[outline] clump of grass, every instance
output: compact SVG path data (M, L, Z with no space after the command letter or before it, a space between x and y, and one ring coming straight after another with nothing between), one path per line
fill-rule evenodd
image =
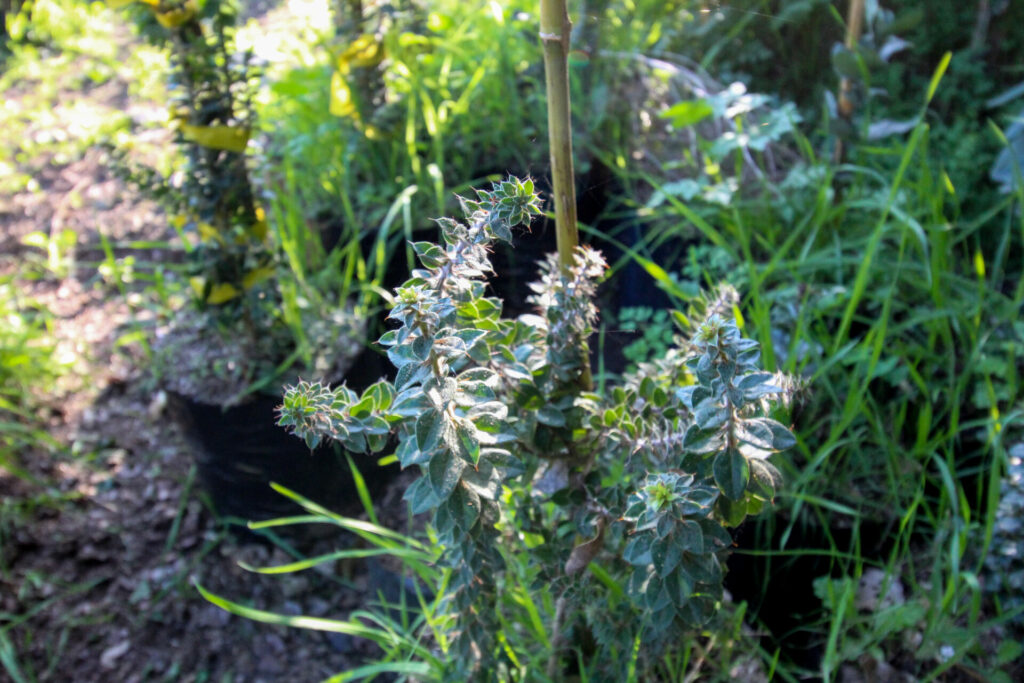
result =
M1021 365L1016 351L1024 337L1017 315L1024 303L1024 287L1019 258L1024 230L1019 211L1024 198L1020 189L975 216L961 214L962 199L930 149L931 129L921 121L902 141L852 151L849 163L836 169L818 161L808 140L796 138L806 162L790 170L784 196L769 188L723 207L700 202L672 202L666 212L678 221L681 239L693 229L732 261L731 279L742 284L744 325L760 340L768 366L806 378L810 391L798 404L799 453L788 457L782 516L757 522L756 555L770 555L752 599L753 613L771 620L772 574L804 568L822 575L851 577L824 612L805 614L799 627L824 653L817 673L829 679L856 648L859 637L876 638L875 657L909 655L914 675L933 678L954 666L981 674L999 658L984 648L982 636L995 623L985 619L977 579L993 530L1004 451L1020 417ZM852 605L858 578L871 567L907 587L907 603L927 606L889 631L875 629ZM675 297L687 295L667 272L650 270ZM928 90L929 99L937 88L941 68Z
M38 446L49 447L54 445L36 414L39 400L48 387L52 387L61 369L53 355L55 348L49 324L50 316L48 312L31 301L21 291L14 273L0 277L0 372L0 467L12 474L28 479L35 479L24 467L20 456L30 449Z

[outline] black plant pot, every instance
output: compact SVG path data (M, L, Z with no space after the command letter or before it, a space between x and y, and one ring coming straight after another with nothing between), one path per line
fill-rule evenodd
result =
M270 487L271 482L279 484L331 510L345 514L359 513L362 508L344 451L337 444L327 443L311 452L303 441L276 424L280 396L259 395L241 404L228 408L204 403L172 393L173 412L182 424L194 454L198 475L219 516L251 521L264 520L301 513L301 507ZM382 467L377 464L377 457L351 454L372 495L380 494L401 470L397 465ZM351 374L363 374L369 365L379 365L373 352L366 352L357 359ZM365 384L360 378L347 378L349 386L358 390Z

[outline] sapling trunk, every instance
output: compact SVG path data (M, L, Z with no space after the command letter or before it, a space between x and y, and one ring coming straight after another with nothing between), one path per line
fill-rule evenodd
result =
M845 42L847 49L855 51L861 36L865 11L864 0L850 0L847 18L847 30ZM847 76L843 76L840 81L838 101L838 112L841 117L847 120L851 120L854 113L854 105L851 95L853 84L852 80ZM835 154L835 163L841 163L844 152L842 140L837 140Z
M540 37L544 48L552 185L552 190L555 206L557 246L560 265L564 274L573 265L575 251L579 244L577 220L570 109L570 93L568 67L568 57L572 25L568 13L566 0L540 0ZM581 360L582 370L580 378L581 386L590 390L592 383L587 352L584 348Z
M556 222L557 243L560 263L564 271L573 264L574 252L579 243L577 226L570 107L570 96L568 72L568 53L572 25L568 16L566 0L540 0L540 36L543 44L545 65L549 132L549 143Z

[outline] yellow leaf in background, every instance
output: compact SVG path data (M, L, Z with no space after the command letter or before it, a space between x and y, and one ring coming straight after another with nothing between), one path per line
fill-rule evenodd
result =
M177 230L179 230L183 228L187 221L187 217L182 214L177 214L172 216L168 219L168 223Z
M336 71L332 76L330 98L329 110L332 115L340 117L347 117L352 116L358 112L353 101L351 91L343 75Z
M171 29L177 28L196 16L197 8L194 0L188 0L182 7L164 12L155 11L154 13L158 22L166 28Z
M743 331L745 326L745 322L741 312L738 306L733 305L732 310L735 320L737 326L739 330Z
M338 70L343 73L348 73L352 67L365 68L376 66L384 60L384 50L382 45L377 41L376 37L370 34L363 34L353 41L338 58Z
M205 279L198 276L189 277L189 283L196 297L202 298L205 286Z
M119 9L131 4L135 0L106 0L106 4L113 9ZM148 1L147 4L151 4Z
M257 206L255 209L255 213L256 223L249 228L249 232L252 237L261 242L266 239L268 232L268 225L266 219L266 215L263 207Z
M247 231L252 238L259 242L265 241L268 233L268 225L266 221L261 219L249 227Z
M175 9L170 9L165 12L154 10L154 12L160 25L166 29L176 29L187 21L188 19L193 18L198 10L195 0L186 0L184 4ZM148 5L159 6L159 2L155 5L151 2L147 0L141 0Z
M239 153L244 151L251 133L249 129L221 125L213 126L195 126L188 124L182 124L181 130L185 139L207 148Z
M39 248L44 250L47 248L49 241L48 235L40 231L34 231L21 237L21 244L27 246Z
M217 283L212 286L210 293L206 300L206 302L212 305L220 304L231 300L237 297L239 293L235 287L229 283Z
M188 107L181 105L172 105L168 110L168 118L169 122L183 122L187 121L190 113Z
M275 270L270 267L262 267L250 271L244 276L242 281L243 289L247 291L257 284L268 279L275 274Z
M203 241L215 241L223 243L223 238L216 228L210 224L205 222L197 222L197 230L200 236Z

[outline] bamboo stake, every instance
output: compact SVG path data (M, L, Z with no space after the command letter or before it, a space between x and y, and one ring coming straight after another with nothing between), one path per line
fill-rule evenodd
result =
M568 67L569 44L572 26L568 14L566 0L540 0L540 36L543 45L545 66L548 109L549 142L556 220L556 233L560 264L564 270L573 264L575 250L579 243L576 208L570 109L570 97Z
M540 0L540 36L544 51L552 183L555 207L557 245L560 265L564 274L574 263L574 255L579 242L573 160L568 59L572 24L569 18L566 0ZM585 391L593 388L588 349L581 349L581 366L580 385Z
M847 18L847 29L845 43L847 49L855 52L863 29L863 22L865 14L864 0L850 0ZM854 112L854 104L851 98L853 83L849 77L843 76L840 83L838 102L838 112L841 117L847 120L851 120ZM844 151L841 139L836 141L835 160L837 164L842 161Z

